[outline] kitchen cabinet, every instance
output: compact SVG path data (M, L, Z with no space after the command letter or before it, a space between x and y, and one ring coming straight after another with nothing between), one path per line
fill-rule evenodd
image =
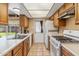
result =
M61 49L61 55L64 56L74 56L72 53L63 47Z
M24 15L21 15L20 18L20 26L23 27L28 27L29 26L29 22L28 18Z
M22 48L18 50L16 54L13 55L15 56L22 56L23 55L22 52Z
M7 25L8 23L8 4L6 3L0 3L0 24Z
M74 7L74 3L66 3L64 4L65 6L65 10L66 10L70 9Z
M54 18L54 16L53 15L48 19L53 20Z
M12 51L11 51L6 54L4 55L7 56L12 56Z
M75 24L79 24L79 3L75 3Z
M60 15L65 12L65 5L64 5L60 7L59 11L59 15Z
M29 43L29 38L27 38L24 42L24 51L23 49L24 53L24 56L28 56L27 55L30 49L29 45L30 41Z
M66 21L64 20L62 20L58 18L59 14L58 10L54 15L54 21L53 19L54 25L55 27L59 27L66 26Z
M58 27L58 13L57 11L54 15L54 22L53 20L54 26Z
M13 56L22 56L23 54L23 42L21 43L14 48L13 51Z

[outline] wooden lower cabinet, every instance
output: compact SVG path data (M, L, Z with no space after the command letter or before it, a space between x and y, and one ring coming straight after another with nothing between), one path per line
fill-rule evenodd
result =
M23 42L21 43L13 49L13 56L22 56L23 54Z
M30 49L29 46L30 41L29 43L29 38L27 38L24 42L24 49L23 47L24 51L24 55L22 56L27 56Z
M74 56L72 53L63 47L61 47L61 55L64 56Z
M5 56L27 56L30 49L30 45L29 47L30 43L29 37L21 43L19 44L13 49L9 52L4 55Z
M14 55L15 56L22 56L23 55L22 50L22 48L18 50Z

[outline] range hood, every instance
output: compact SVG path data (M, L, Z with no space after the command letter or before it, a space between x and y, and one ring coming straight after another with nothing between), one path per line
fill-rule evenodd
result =
M72 9L67 11L61 14L58 18L62 20L65 19L65 20L70 18L74 16L75 14L75 9L74 8Z

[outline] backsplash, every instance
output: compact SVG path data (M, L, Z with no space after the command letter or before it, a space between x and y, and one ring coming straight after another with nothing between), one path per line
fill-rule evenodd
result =
M76 25L75 22L76 21L74 16L73 18L69 19L66 21L66 25L65 29L70 30L79 30L79 25Z

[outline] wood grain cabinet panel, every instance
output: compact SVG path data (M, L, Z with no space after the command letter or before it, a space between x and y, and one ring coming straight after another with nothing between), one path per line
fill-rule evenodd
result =
M63 47L62 47L61 51L61 55L64 56L75 56L73 54Z
M0 3L0 24L4 24L4 25L8 24L8 4L6 3Z
M15 56L15 55L20 54L21 57L23 54L23 42L21 43L14 48L13 51L13 56ZM17 51L21 50L20 51L20 52ZM18 55L18 56L19 56L20 55Z
M24 42L24 56L27 56L28 52L28 44L26 39Z
M75 3L75 24L79 24L79 3Z
M74 5L74 3L65 3L65 10L67 10L73 7Z
M64 20L62 20L58 18L59 14L58 10L54 15L54 19L53 23L54 21L54 26L57 27L67 26L66 25L66 21Z
M54 20L54 16L53 15L48 19L53 20Z
M53 23L54 21L54 26L57 27L58 27L59 23L58 25L58 13L57 11L54 15L54 19Z
M65 13L65 5L61 6L61 8L59 10L59 15L61 15L64 11Z
M20 26L23 27L28 27L29 26L29 22L28 18L24 15L21 15L20 18Z
M20 49L16 52L17 53L13 55L15 56L22 56L23 55L22 52L22 48Z

